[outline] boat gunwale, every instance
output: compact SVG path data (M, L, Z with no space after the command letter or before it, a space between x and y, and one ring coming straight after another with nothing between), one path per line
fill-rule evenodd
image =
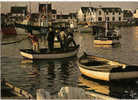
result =
M41 55L46 54L52 54L50 55L56 54L60 54L72 52L78 49L79 47L79 45L75 46L77 47L71 47L71 50L66 51L62 52L61 51L59 52L53 52L55 53L51 52L42 52L44 53L37 52L33 52L31 53L30 51L28 52L25 50L31 50L34 51L31 49L20 49L20 52L22 52L34 55L37 54L35 55L39 55L43 54ZM49 50L47 48L43 48L45 49L41 49L44 50ZM54 49L58 49L60 48L56 48Z
M30 59L34 59L32 60L37 59L47 59L52 60L57 59L61 59L75 57L77 54L77 50L78 52L79 45L78 45L74 48L73 49L73 50L67 52L55 53L51 54L53 53L48 53L42 54L36 53L32 54L27 52L25 52L21 50L20 49L20 53L24 53L28 55L31 55L33 57L28 57L22 54L21 55L25 58ZM34 57L39 55L40 56L44 55L45 57L46 55L48 56L43 58L41 57ZM60 56L58 55L63 55L63 57L58 57L54 58L54 56L57 56L55 55ZM53 56L53 57L49 57L48 55ZM67 54L71 56L64 55ZM70 53L71 53L71 54L70 55Z

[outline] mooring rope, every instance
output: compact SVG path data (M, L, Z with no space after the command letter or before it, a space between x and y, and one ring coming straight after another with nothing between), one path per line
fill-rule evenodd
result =
M11 42L5 43L1 43L1 45L6 45L11 44L18 43L24 40L28 39L28 37L24 38L24 39Z

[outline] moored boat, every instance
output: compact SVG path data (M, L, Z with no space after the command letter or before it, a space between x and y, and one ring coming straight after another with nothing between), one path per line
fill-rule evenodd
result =
M128 65L114 61L99 57L90 55L87 55L83 56L79 59L78 64L80 71L80 72L86 76L87 76L91 78L107 81L122 79L137 78L138 78L138 66Z
M97 34L96 32L96 35L94 39L94 44L99 45L111 45L120 43L119 39L121 38L121 35L120 35L118 30L116 29L111 28L113 29L109 29L109 26L107 22L106 23L106 27L103 31L103 28L99 28L98 30L99 30Z
M59 59L71 57L76 56L78 51L79 45L75 46L77 47L69 47L69 49L65 51L64 51L60 48L54 48L54 49L51 53L50 51L49 53L47 48L41 49L40 48L40 52L36 52L31 49L22 49L20 50L20 54L24 57L30 59Z
M2 17L2 18L1 22L2 20L1 25L1 30L2 34L7 35L16 35L16 31L14 23L11 19L10 21L10 18Z
M16 35L16 31L14 26L8 26L6 27L1 27L1 30L4 35Z

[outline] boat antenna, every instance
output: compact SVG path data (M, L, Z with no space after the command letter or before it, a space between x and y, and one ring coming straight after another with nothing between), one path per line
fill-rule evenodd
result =
M29 3L30 9L30 16L31 14L31 2Z
M106 16L105 17L105 21L106 27L105 32L105 36L107 36L108 30L108 24Z

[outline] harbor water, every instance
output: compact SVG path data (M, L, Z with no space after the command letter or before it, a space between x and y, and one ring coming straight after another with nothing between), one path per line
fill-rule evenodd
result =
M119 98L127 98L131 99L134 98L138 99L138 79L129 80L131 79L129 79L119 83L119 82L115 83L111 82L110 83L86 78L86 77L82 76L77 65L77 57L58 60L35 60L35 61L24 59L20 54L19 49L26 48L31 48L31 42L27 39L24 39L28 35L18 34L20 35L12 36L2 36L2 43L6 43L14 41L23 39L23 41L16 43L4 45L1 45L1 77L4 78L16 86L21 88L27 91L33 95L34 96L36 96L36 90L39 89L45 89L52 95L54 95L58 93L62 87L69 86L75 87L79 87L84 89L87 91L94 91L97 93L103 94L109 96ZM85 52L92 55L102 57L120 62L131 65L137 65L138 67L138 27L121 27L120 30L122 37L120 40L120 44L112 46L106 45L94 45L93 42L93 38L94 38L91 33L74 33L74 38L77 44L80 44L80 48L77 56L80 57ZM42 42L41 46L44 47L43 44ZM102 89L102 91L99 90Z

